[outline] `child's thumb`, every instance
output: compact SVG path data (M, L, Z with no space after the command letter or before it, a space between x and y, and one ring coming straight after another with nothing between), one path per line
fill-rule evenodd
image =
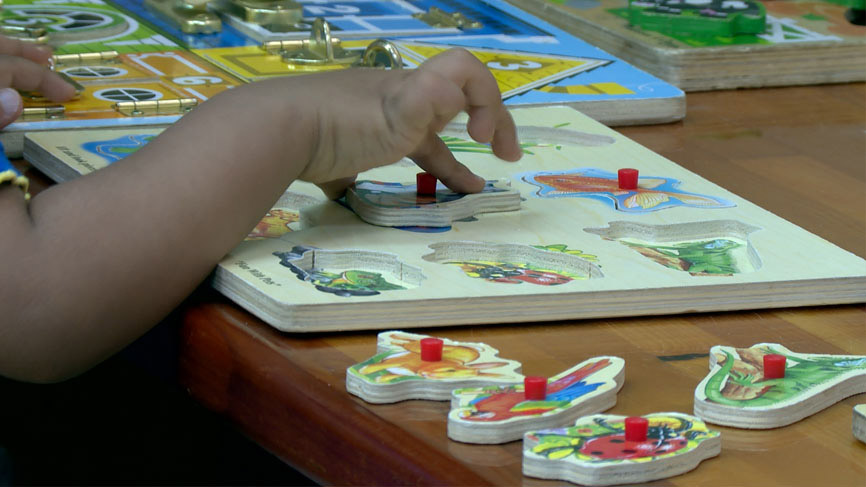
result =
M19 94L15 89L9 88L0 89L0 128L7 126L19 117L23 109L23 102Z

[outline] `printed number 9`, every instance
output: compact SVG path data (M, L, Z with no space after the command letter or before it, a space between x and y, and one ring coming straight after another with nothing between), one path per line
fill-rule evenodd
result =
M524 69L528 70L541 68L543 64L533 61L518 61L504 62L492 61L485 64L491 69L513 71Z
M215 84L219 84L223 82L222 78L211 76L186 76L174 78L172 81L177 84L182 85L196 85Z

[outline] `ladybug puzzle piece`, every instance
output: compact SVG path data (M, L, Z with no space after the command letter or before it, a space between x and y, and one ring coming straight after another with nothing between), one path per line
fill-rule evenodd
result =
M698 418L682 413L666 412L644 415L646 433L642 440L633 440L635 423L644 423L637 418L600 414L582 417L571 427L527 432L524 436L523 449L523 474L530 477L564 480L584 485L600 486L645 482L675 476L696 468L701 461L718 455L721 450L721 433L708 429L705 423Z
M742 428L755 429L773 428L788 425L816 413L849 396L866 392L866 356L795 353L779 344L761 343L748 348L713 346L710 351L710 374L696 387L694 413L710 423Z
M624 360L618 357L603 356L589 359L549 379L540 378L544 381L540 394L531 392L532 383L529 376L524 384L457 389L453 391L452 409L448 417L448 436L455 441L487 444L502 443L520 439L525 431L571 424L578 417L606 410L616 405L616 396L624 382Z
M371 403L391 403L410 399L449 400L453 389L489 385L520 383L524 379L520 372L521 364L516 361L498 358L498 350L483 343L458 342L447 339L432 339L428 336L395 331L379 333L376 355L347 369L346 387L349 392Z

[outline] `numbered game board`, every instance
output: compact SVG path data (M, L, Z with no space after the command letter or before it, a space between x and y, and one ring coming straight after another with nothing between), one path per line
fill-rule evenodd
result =
M343 202L326 201L313 186L297 182L251 232L248 237L219 264L212 283L215 288L277 329L293 332L381 329L537 321L866 302L866 261L705 180L574 110L548 107L513 110L525 152L517 164L497 160L486 146L473 141L454 123L441 136L461 161L491 181L490 191L514 190L522 200L517 210L478 214L443 227L385 227L366 223ZM43 134L29 135L25 155L37 167L75 165L74 173L86 173L131 150L149 136L111 133L85 142ZM442 207L462 198L440 185L432 196L418 196L415 186L417 167L408 160L361 174L356 193L381 209L401 208L412 211ZM626 166L640 171L636 189L620 189L617 172Z
M21 119L0 131L0 138L9 156L21 154L24 133L45 130L154 126L167 125L220 91L243 83L275 76L287 76L332 69L355 69L365 49L379 37L393 41L402 58L398 67L410 69L444 50L457 46L466 48L488 66L498 82L507 104L515 106L570 105L605 123L615 125L668 122L683 118L686 109L683 91L499 0L313 1L302 1L303 19L288 30L271 24L239 20L225 5L240 0L212 1L212 12L220 12L218 33L185 33L160 14L153 4L171 0L87 0L6 0L0 10L0 32L51 45L57 54L55 69L79 84L79 97L63 104L49 102L36 93L25 94L25 112ZM316 19L327 20L332 37L326 37L348 62L300 63L291 49L266 47L265 41L309 40L322 32L315 29ZM456 26L443 26L428 17L431 11L463 16Z

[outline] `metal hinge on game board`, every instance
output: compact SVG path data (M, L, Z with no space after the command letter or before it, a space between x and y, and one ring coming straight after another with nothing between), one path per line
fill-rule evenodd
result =
M194 98L179 98L177 99L170 99L158 100L118 102L112 106L115 110L125 115L131 116L154 115L160 115L183 114L193 109L198 104L198 100Z
M426 23L432 27L439 28L457 28L462 30L467 29L478 29L483 27L482 23L470 19L460 12L448 13L435 6L430 8L427 12L413 14L412 17Z
M222 23L217 14L207 9L208 0L145 0L144 5L181 29L182 32L190 34L208 34L220 32L222 28Z
M64 116L65 108L59 104L55 106L35 107L24 107L19 120L24 121L45 120L61 118Z
M344 49L341 45L341 39L331 36L329 23L322 18L316 18L312 25L309 39L300 40L283 40L264 42L261 48L270 54L282 56L283 61L291 65L309 65L343 67L359 66L368 67L389 67L393 69L401 69L403 64L401 55L394 44L384 39L378 39L369 44L365 51Z
M101 52L96 52L72 54L60 54L52 56L52 62L54 66L78 66L99 64L112 63L117 62L119 55L117 51L103 51Z
M48 34L46 30L42 28L20 26L4 25L0 27L0 34L25 42L36 43L42 44L48 42Z

